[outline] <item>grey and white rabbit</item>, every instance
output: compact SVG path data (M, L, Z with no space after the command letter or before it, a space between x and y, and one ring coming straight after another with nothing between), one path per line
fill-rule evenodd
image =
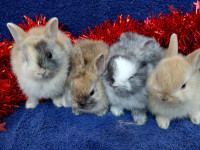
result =
M139 126L145 123L147 119L146 114L147 110L148 96L146 85L146 81L149 74L162 57L164 53L163 50L153 38L147 37L134 33L126 32L121 35L119 40L113 44L110 48L110 52L107 61L107 67L103 79L103 84L109 101L111 106L110 111L116 116L120 116L123 112L124 109L132 111L131 112L134 120Z
M11 63L12 69L17 78L20 87L25 95L28 96L28 100L26 102L26 108L34 108L39 104L39 99L44 98L52 98L54 104L58 107L62 106L63 104L65 88L65 84L68 74L69 65L70 61L70 52L72 48L71 40L61 32L58 28L58 18L51 18L45 26L41 27L35 27L31 28L28 32L24 32L20 27L12 23L8 23L7 26L11 33L15 41L15 42L11 51Z

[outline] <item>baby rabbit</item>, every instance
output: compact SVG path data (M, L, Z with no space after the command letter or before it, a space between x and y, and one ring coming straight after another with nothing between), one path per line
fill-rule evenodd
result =
M189 117L192 123L196 124L200 124L200 96L199 92L200 88L200 71L199 73L200 65L200 49L197 50L190 54L185 57L178 54L178 48L177 35L172 33L169 46L166 52L165 56L155 68L150 75L148 79L149 101L149 108L152 113L156 115L156 119L157 123L160 128L167 129L170 123L170 120L178 118Z
M146 81L149 74L152 70L157 62L160 60L163 55L163 49L159 47L156 41L152 38L136 34L137 33L126 32L121 35L119 40L110 47L110 51L107 62L107 67L106 71L104 75L103 82L108 99L111 105L110 111L116 116L120 116L123 112L124 109L131 110L134 121L139 125L141 125L145 123L147 119L146 114L147 108L147 104L148 96L146 86Z
M84 39L86 40L78 40L75 44L73 49L72 50L72 65L70 73L70 77L68 80L67 86L69 86L69 89L67 89L68 96L67 101L71 100L72 110L74 114L78 115L82 113L90 113L95 114L99 116L102 116L107 112L108 108L108 101L104 92L104 90L102 86L102 75L105 69L105 59L107 58L109 50L109 46L105 43L101 41L90 40ZM67 106L69 106L69 101L68 104Z
M12 23L7 23L7 26L11 33L15 41L11 53L11 63L12 69L17 78L19 85L22 90L28 97L26 104L26 108L34 108L39 104L39 99L44 98L52 98L54 104L58 107L62 106L64 97L63 96L65 91L64 89L66 80L68 75L70 56L70 52L72 48L71 40L61 32L58 28L58 18L53 18L48 21L45 27L35 27L26 32L18 26Z

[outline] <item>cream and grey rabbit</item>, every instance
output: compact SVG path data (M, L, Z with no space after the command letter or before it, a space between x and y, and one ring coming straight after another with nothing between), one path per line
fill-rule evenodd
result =
M70 61L70 52L72 48L71 40L61 32L58 28L58 18L53 18L48 21L45 27L35 27L31 28L28 32L24 32L20 27L12 23L7 23L7 26L11 33L15 41L15 42L11 51L11 63L12 69L17 78L19 85L23 92L28 98L26 102L26 108L34 108L39 104L39 99L44 98L51 98L56 106L59 107L63 105L65 84L68 74L69 65Z
M79 40L75 43L73 48L72 51L72 65L68 81L66 87L70 87L66 89L66 90L68 94L66 100L65 107L70 106L70 102L71 102L72 110L74 114L78 115L82 113L88 113L95 114L99 116L100 116L104 115L107 111L109 107L109 104L104 91L102 84L102 75L105 69L105 59L106 59L108 55L109 47L105 42L93 40L86 39L84 40Z
M200 65L200 49L196 50L190 54L186 56L181 56L183 55L178 54L178 42L176 33L171 35L169 47L166 51L165 56L159 63L151 73L148 79L147 84L148 89L149 93L149 110L156 116L156 120L159 127L164 129L168 128L171 120L179 118L189 117L192 123L196 124L200 124L200 93L199 95L200 87L200 71L199 73Z
M103 78L103 84L105 88L106 93L111 106L110 111L116 116L120 116L123 112L124 109L131 111L134 120L139 126L145 123L147 118L146 116L148 99L148 95L146 85L146 81L149 74L157 63L162 58L163 54L163 50L154 39L149 37L145 37L141 35L135 33L127 32L122 34L119 40L110 47L110 51L107 62L107 68Z

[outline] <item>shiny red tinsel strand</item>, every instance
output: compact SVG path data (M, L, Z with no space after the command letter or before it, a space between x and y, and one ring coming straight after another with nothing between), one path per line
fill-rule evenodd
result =
M161 46L166 47L169 43L169 38L172 33L176 33L178 35L179 45L179 50L184 54L188 54L200 47L200 12L183 13L181 10L176 10L173 6L169 6L172 12L167 15L161 13L157 15L149 16L146 20L140 21L134 20L129 16L123 17L122 15L118 16L116 20L112 23L109 19L100 25L93 27L93 29L89 28L82 33L79 37L81 40L86 38L93 39L102 40L106 42L110 45L118 39L122 32L128 31L135 32L143 35L152 37L158 41ZM19 103L24 101L26 98L22 93L19 88L15 77L11 71L10 66L9 57L10 59L10 50L12 47L12 43L8 39L4 39L3 42L0 42L0 86L0 119L2 119L9 114L7 113L13 112L13 107L18 107ZM33 27L38 26L42 26L47 23L46 18L41 15L39 16L36 15L35 21L28 16L24 16L25 18L19 26L26 31ZM59 28L65 32L66 36L70 37L71 41L75 42L79 39L75 38L70 32L64 30L64 25L59 25ZM5 123L0 123L0 131L5 131Z
M13 112L13 108L16 107L18 107L19 103L25 100L25 97L21 92L19 88L15 77L11 71L10 66L10 50L12 47L12 41L11 43L8 39L4 39L3 42L0 42L0 83L0 119L4 118L6 116L11 112ZM3 124L0 124L0 131L4 131L6 130L4 127L5 123L1 123Z
M128 31L135 32L136 32L143 35L152 37L157 40L160 45L164 47L167 47L169 43L170 34L175 33L178 35L179 45L179 50L184 54L188 54L194 51L195 49L200 48L200 12L184 13L180 11L172 11L174 12L167 14L169 15L165 15L161 13L158 15L151 16L146 19L147 20L140 21L140 22L133 19L129 16L123 18L122 15L118 16L117 20L112 23L108 20L103 23L100 25L95 26L93 30L89 29L79 36L79 38L83 39L86 38L93 39L102 40L108 43L108 44L112 44L114 42L118 39L122 32Z

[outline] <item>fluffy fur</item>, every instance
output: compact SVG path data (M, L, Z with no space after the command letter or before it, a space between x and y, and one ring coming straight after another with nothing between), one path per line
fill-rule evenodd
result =
M170 123L170 120L177 118L189 117L191 121L195 124L200 124L200 96L199 94L200 76L199 70L200 66L200 49L195 51L187 56L185 57L178 54L178 45L177 38L176 34L173 34L170 39L170 44L165 56L152 72L148 79L149 99L149 108L152 113L156 115L156 119L157 123L160 128L167 129Z
M130 86L129 82L125 82L131 77L132 77L132 75L136 73L137 69L138 69L136 64L132 64L131 62L126 59L125 59L122 57L118 57L112 61L115 61L113 62L116 66L115 71L113 75L113 79L116 81L113 83L114 88L115 87L119 86L117 85L122 85L126 87L129 90L131 90L131 84Z
M107 112L108 108L108 101L105 94L104 90L102 86L102 75L105 69L105 59L107 58L108 54L109 46L105 43L100 41L86 40L79 40L74 46L73 50L72 51L72 65L70 73L70 77L67 83L67 87L70 87L67 89L68 96L66 100L65 107L70 106L70 102L71 103L72 109L74 114L78 115L82 113L91 113L100 116L104 115Z
M18 26L12 23L8 23L7 25L15 41L11 53L11 63L12 69L17 78L19 85L22 90L28 97L26 104L26 108L35 108L39 102L39 99L44 98L52 98L55 105L59 107L62 106L63 96L65 84L68 75L68 71L70 58L70 53L72 46L70 39L64 35L65 34L58 30L58 22L57 18L52 18L45 27L35 27L31 29L27 32L25 32Z
M146 86L146 81L149 74L157 63L161 58L163 56L163 52L162 48L160 48L155 40L151 38L142 36L135 33L127 32L122 34L119 40L110 47L110 51L107 62L107 67L106 71L104 75L103 83L109 101L111 105L111 111L114 115L118 116L122 114L124 109L131 110L133 118L136 123L140 125L144 124L146 120L147 103L148 97Z

